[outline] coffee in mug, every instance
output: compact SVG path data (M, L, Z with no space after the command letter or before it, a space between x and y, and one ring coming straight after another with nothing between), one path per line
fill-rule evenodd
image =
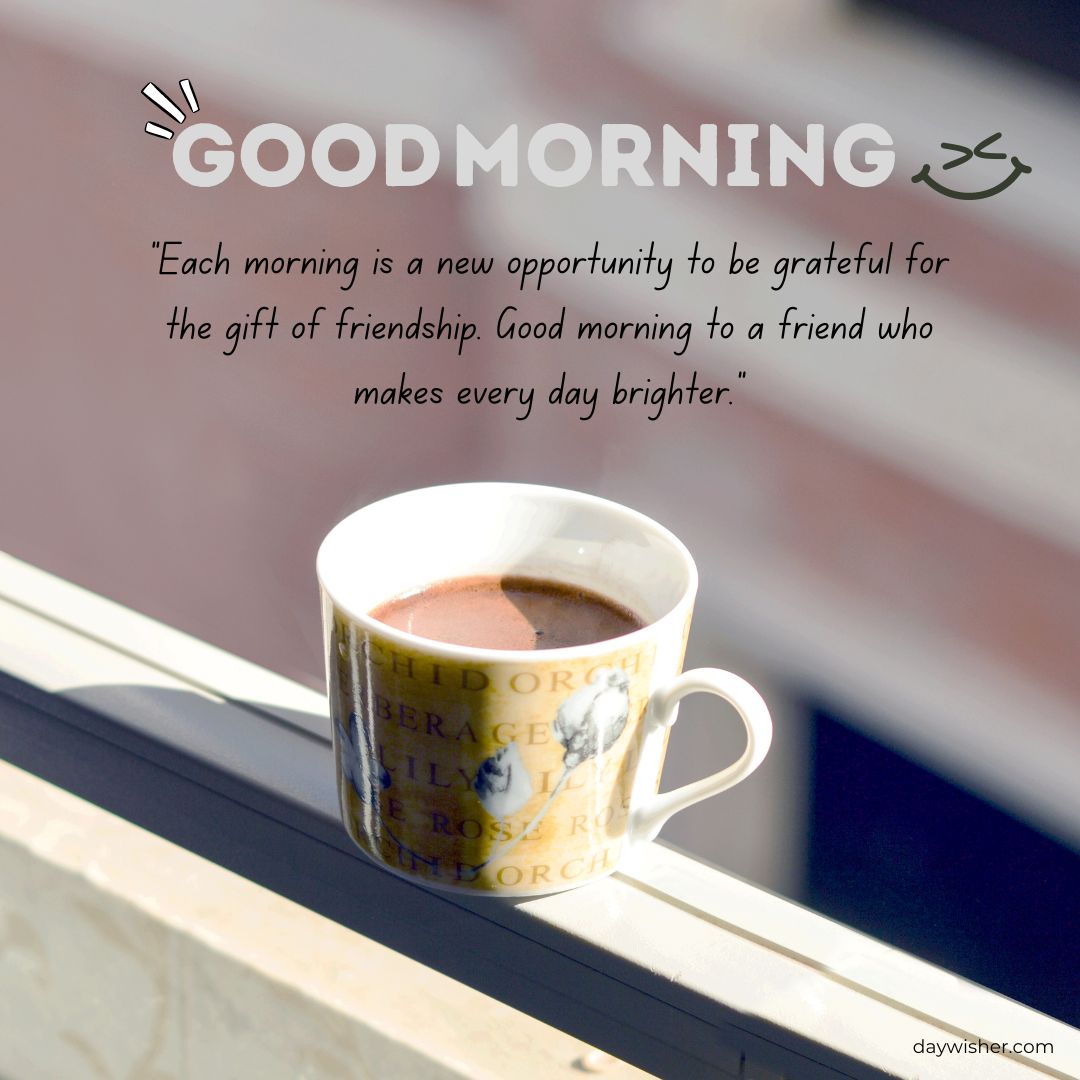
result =
M379 605L369 614L378 621L420 637L470 647L515 650L540 650L578 646L619 637L643 627L643 620L623 606L591 590L558 582L512 575L481 575L452 579L419 589Z

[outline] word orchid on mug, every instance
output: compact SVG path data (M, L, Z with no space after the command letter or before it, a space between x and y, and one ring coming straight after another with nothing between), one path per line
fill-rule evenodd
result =
M474 483L424 489L393 496L351 514L327 535L318 556L339 798L344 825L364 853L391 871L441 888L516 897L565 890L611 873L631 846L653 838L675 812L734 785L758 768L769 747L773 730L765 702L746 681L726 671L707 667L680 674L697 586L697 569L686 547L666 529L639 513L598 497L547 487L500 483ZM701 690L730 701L745 725L748 745L739 760L719 772L670 792L657 794L667 741L681 698Z

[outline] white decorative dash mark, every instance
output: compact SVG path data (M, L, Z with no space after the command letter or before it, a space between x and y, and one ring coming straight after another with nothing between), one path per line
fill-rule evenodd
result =
M186 79L180 79L179 84L190 109L193 114L199 111L199 105L190 80Z
M185 114L171 99L152 82L148 82L142 90L142 94L149 100L178 123L183 123L185 119Z
M180 107L153 82L148 82L141 91L144 96L179 124L183 124L186 118ZM201 109L190 79L180 79L178 84L193 115ZM144 129L148 134L160 139L171 140L175 134L173 130L160 124L147 122Z

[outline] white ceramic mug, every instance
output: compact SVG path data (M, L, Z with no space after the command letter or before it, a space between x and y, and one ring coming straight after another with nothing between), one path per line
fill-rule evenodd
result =
M675 812L731 787L757 769L769 747L773 730L765 702L746 681L727 671L707 667L680 674L698 578L693 558L674 534L642 514L595 496L555 488L509 483L474 483L415 490L385 499L352 513L326 536L318 555L340 803L344 825L363 852L390 870L436 887L516 897L563 890L611 873L631 845L652 839ZM526 576L589 589L635 612L646 625L623 636L577 647L524 651L473 648L428 640L383 624L369 614L384 601L431 584L481 574ZM712 775L669 792L657 794L668 737L682 698L697 691L715 694L732 704L746 727L747 747L739 760Z

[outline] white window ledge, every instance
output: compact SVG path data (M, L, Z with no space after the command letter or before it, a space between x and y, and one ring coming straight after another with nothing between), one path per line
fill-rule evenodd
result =
M675 1077L733 1076L814 1080L819 1077L1075 1077L1080 1071L1080 1036L1075 1030L656 843L645 849L632 866L597 884L564 894L516 902L450 897L390 876L356 853L337 821L326 707L321 696L17 561L0 555L0 758L406 956L652 1073ZM915 1042L1003 1041L1050 1042L1054 1052L1010 1058L984 1054L930 1058L912 1053Z
M310 911L0 760L0 1072L7 1080L153 1077L157 1080L210 1080L258 1076L259 1080L330 1080L352 1076L420 1080L505 1080L510 1061L514 1080L571 1080L594 1061L608 1080L630 1080L648 1075L484 995Z

